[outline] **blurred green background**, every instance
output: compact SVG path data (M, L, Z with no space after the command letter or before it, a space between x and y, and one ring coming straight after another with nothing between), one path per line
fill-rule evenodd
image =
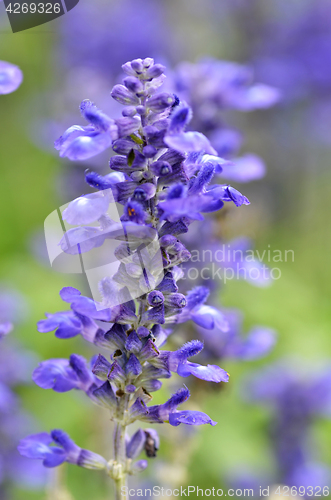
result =
M257 117L252 113L244 117L250 149L267 160L269 171L267 178L255 184L251 199L252 207L259 202L259 191L278 190L277 206L272 215L266 215L247 232L255 237L257 249L261 251L268 247L281 250L294 249L295 262L279 263L282 275L269 289L255 288L245 282L229 282L222 293L221 300L224 306L241 308L245 314L245 328L257 324L268 325L279 332L278 345L269 357L258 362L242 363L226 362L223 367L232 374L230 382L222 391L213 391L203 386L201 390L204 394L203 410L219 422L215 428L208 426L199 429L191 449L184 454L188 469L187 482L203 488L224 485L224 476L244 464L266 470L273 465L265 433L269 418L268 411L242 402L239 396L239 384L249 372L281 356L298 355L307 366L315 366L331 357L331 266L330 262L331 240L330 206L331 188L330 150L326 145L318 147L310 139L308 129L304 135L298 123L301 114L290 113L291 122L286 121L286 112L271 110ZM38 334L35 324L46 312L54 312L64 307L57 293L62 286L73 285L72 277L55 273L45 264L40 262L31 254L31 238L41 230L46 216L62 203L55 189L57 174L65 163L51 152L51 140L42 151L31 137L35 134L35 105L50 88L61 87L60 73L54 61L53 50L57 40L56 22L45 26L13 35L5 25L0 34L0 58L19 65L24 72L24 83L17 92L1 97L0 148L1 165L0 194L0 282L15 288L26 297L31 312L24 322L16 327L15 334L26 347L35 351L41 359L67 356L72 352L91 354L89 348L76 338L66 341L57 340L53 334ZM111 426L105 414L103 422L94 409L79 393L57 394L32 385L21 390L24 406L40 420L40 429L64 428L80 446L99 452L111 445ZM224 48L224 35L208 30L208 19L201 19L183 4L180 29L183 36L189 35L196 22L199 26L199 41L194 38L185 56L192 59L206 53L219 57L235 57L244 52L238 33L231 36L237 48ZM68 466L65 472L72 498L100 500L112 498L111 487L99 474ZM321 459L331 466L331 420L317 422L315 431L319 441ZM276 146L289 127L296 138L287 155L277 152ZM45 493L16 490L14 500L29 500L45 498ZM162 440L159 463L173 455L171 438ZM268 137L274 120L278 120L279 137ZM162 401L169 391L166 387L156 396L156 401ZM106 430L108 442L100 437L100 430ZM249 221L249 207L243 217ZM179 29L179 22L176 18L174 29Z

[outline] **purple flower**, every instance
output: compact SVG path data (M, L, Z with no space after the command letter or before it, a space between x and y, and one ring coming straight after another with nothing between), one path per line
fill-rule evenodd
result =
M13 64L9 63L5 61L0 61L0 94L8 94L14 92L21 84L23 80L23 76L22 72L19 67Z
M69 363L68 359L51 359L40 363L33 373L33 380L38 386L44 389L52 389L56 392L66 392L71 390L74 388L78 388L80 383L77 375Z
M224 349L224 356L245 360L252 360L257 359L266 355L272 350L275 345L277 339L276 332L270 328L255 326L250 330L245 338L240 338L238 337L228 344Z
M33 380L38 386L44 389L52 389L56 392L66 392L76 388L87 392L99 381L94 377L85 360L82 356L72 354L69 360L63 359L51 359L40 363L33 373Z
M228 331L225 332L216 327L212 330L199 327L198 330L204 341L205 352L213 358L229 358L247 361L258 359L268 354L273 348L276 342L277 338L276 332L270 328L259 326L254 327L244 336L242 332L242 317L238 311L230 311L224 310L224 316L228 325Z
M61 465L64 461L89 469L102 470L107 468L107 461L101 456L90 451L79 448L62 430L53 430L50 434L46 433L34 434L22 440L18 446L18 450L21 455L29 458L42 460L45 467L52 468Z
M112 172L102 177L99 173L87 171L85 174L85 179L88 185L94 188L101 190L106 190L113 187L117 183L125 181L125 174L118 172Z
M179 107L172 115L168 131L163 141L171 148L182 153L199 152L203 151L204 152L211 155L217 154L215 150L211 145L206 136L199 132L195 132L191 131L187 132L184 131L192 116L192 112L190 108L184 105Z
M223 203L218 201L215 203L213 197L198 195L185 197L185 196L167 200L158 204L158 208L162 211L162 218L171 222L175 222L184 217L194 220L203 220L203 216L199 212L208 212L217 210L223 206Z
M250 201L232 186L212 183L232 163L218 156L206 135L196 131L186 130L192 117L192 110L174 94L158 90L164 80L164 67L148 57L127 62L122 67L127 76L111 90L112 99L125 106L121 118L112 120L90 101L82 101L81 113L89 123L88 127L73 126L55 143L61 155L77 160L92 157L110 145L114 153L109 162L112 173L107 177L91 171L86 174L86 182L98 192L78 197L63 212L64 221L77 226L67 230L60 243L63 251L71 255L84 254L114 239L115 247L111 255L104 247L111 264L116 263L116 269L99 278L104 266L96 267L98 290L102 298L101 302L85 296L76 288L66 287L60 291L61 299L70 304L71 312L55 313L39 323L39 329L46 331L57 329L56 335L62 339L80 334L87 340L109 351L94 357L90 368L80 355L72 355L69 360L55 359L42 362L32 376L39 386L59 392L82 389L93 402L108 410L110 417L115 423L114 443L115 455L113 460L96 459L99 465L90 468L104 468L113 479L124 481L126 475L138 473L147 467L146 459L134 462L144 448L148 457L155 457L159 444L159 438L153 429L138 429L131 438L126 437L125 428L138 420L148 423L169 423L175 427L183 423L189 425L216 424L207 414L197 411L177 410L191 395L186 387L175 392L165 403L149 406L150 393L162 387L161 379L169 379L173 371L184 377L191 375L206 381L228 382L229 374L217 365L192 363L190 359L198 354L203 358L203 342L192 339L173 352L161 349L175 326L191 320L203 330L234 337L225 313L206 303L210 290L200 285L186 294L182 294L177 283L184 275L181 265L192 257L180 237L187 232L193 220L203 220L201 213L218 211L229 201L240 207ZM34 454L35 446L28 437L24 444L27 456L41 458L45 464L57 465L55 455L61 455L61 460L81 465L94 460L90 452L82 450L61 431L53 431L43 444L42 451ZM237 108L247 106L249 99L255 107L267 105L267 90L256 96L246 80L247 72L228 65L224 92L230 104L237 84ZM248 359L266 352L272 343L266 331L255 331L243 342L235 338L225 346L238 358ZM110 218L109 205L115 202L123 206L122 215L117 223ZM249 166L247 176L257 176L253 165L251 173ZM94 269L89 268L87 274L93 278Z
M63 448L58 447L54 446L49 446L53 443L53 439L50 434L44 433L38 433L21 440L18 450L20 454L28 458L39 459L43 460L43 465L50 468L55 467L63 463L66 459L66 454Z
M206 153L213 155L217 154L216 150L212 147L209 141L206 136L199 132L194 132L190 131L188 132L182 132L175 134L170 134L165 137L165 143L170 147L180 152L196 152L203 151Z
M61 157L67 157L72 160L85 160L98 154L110 147L113 141L118 138L118 127L115 122L95 107L91 101L83 101L81 105L81 112L85 119L90 122L90 125L84 127L79 125L75 125L67 129L61 137L55 141L55 148L58 150Z
M229 378L229 374L221 368L215 365L202 366L200 364L189 362L187 358L197 355L203 348L203 343L197 340L193 340L183 345L179 350L169 353L168 366L171 371L176 371L181 377L186 377L192 374L196 377L203 380L217 382L228 382Z
M98 220L101 216L107 212L110 200L105 191L99 191L101 192L92 193L78 198L69 204L67 208L63 212L62 216L65 221L72 225L89 224Z
M71 160L76 161L88 159L100 153L111 146L113 138L117 135L97 130L92 126L86 126L86 127L75 125L66 130L66 131L60 138L55 141L55 147L59 152L61 157L67 157Z
M223 201L230 202L232 201L238 208L243 205L248 205L250 204L249 200L236 189L228 185L213 185L206 193L214 198L219 199Z
M44 333L56 330L55 335L59 338L70 338L75 336L81 333L83 326L79 318L71 311L65 311L52 314L46 314L47 318L46 320L40 320L38 323L38 331Z
M266 168L264 162L260 158L255 155L251 154L246 154L246 155L233 159L233 163L222 164L222 171L219 175L229 181L239 182L244 183L249 182L263 178L266 172Z
M115 320L116 315L119 311L119 308L105 308L98 310L96 302L88 297L82 296L79 291L70 287L70 291L68 294L68 288L64 288L59 294L65 294L65 300L71 304L71 308L75 313L92 319L106 321L110 321Z
M176 323L183 323L191 319L198 325L204 328L209 329L219 328L222 331L227 331L229 327L224 315L218 310L211 306L208 306L203 303L208 299L209 291L206 287L197 287L189 292L187 296L187 306L179 313L175 319Z
M212 59L205 59L195 64L189 63L182 63L177 67L176 76L176 82L178 86L178 90L188 103L194 103L193 110L195 118L203 117L203 112L208 109L207 106L213 104L215 110L214 113L227 108L237 109L241 111L250 111L254 109L265 108L271 107L280 100L281 95L278 89L264 84L252 84L252 70L242 65L228 61L224 61ZM207 93L205 89L209 89Z

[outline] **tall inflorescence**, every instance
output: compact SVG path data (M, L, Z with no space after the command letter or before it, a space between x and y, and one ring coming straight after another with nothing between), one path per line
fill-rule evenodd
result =
M208 415L199 411L177 410L189 397L189 391L184 385L163 404L150 405L151 393L161 388L161 379L170 378L173 372L184 378L191 375L207 381L227 383L229 375L217 365L203 366L188 360L204 349L201 340L191 340L175 351L161 349L175 326L191 320L205 329L227 331L228 325L221 311L205 304L209 289L200 285L185 295L179 292L177 283L182 276L181 264L191 258L179 236L189 231L191 222L203 220L202 213L219 211L227 201L239 206L250 203L246 197L229 185L212 183L222 171L225 160L219 158L207 138L199 132L185 130L191 118L191 109L174 95L158 91L164 80L164 67L148 58L133 60L122 67L127 76L122 85L115 85L111 93L114 99L125 106L120 119L113 120L101 111L89 100L83 101L80 108L83 116L89 123L86 127L76 125L71 127L54 143L61 155L73 160L85 160L111 147L116 154L110 158L111 173L103 176L93 172L86 172L86 182L99 191L78 198L69 204L62 214L64 222L69 226L60 243L63 252L83 259L87 253L107 249L109 242L116 242L113 256L117 265L112 274L107 270L98 285L102 300L96 301L82 295L76 288L66 287L60 291L61 298L71 305L71 310L48 315L38 324L39 332L55 331L58 338L69 338L80 334L86 340L109 351L109 358L100 355L92 359L91 367L82 356L74 354L68 359L54 359L42 362L34 372L33 379L41 387L59 392L80 389L95 403L108 410L114 423L114 454L111 460L78 447L63 431L57 430L28 437L21 442L19 449L24 456L41 459L46 467L54 467L66 461L87 468L105 471L115 481L117 498L124 498L127 477L147 468L147 460L136 460L144 449L148 457L154 457L159 446L159 439L154 428L139 429L129 438L126 429L136 421L151 424L189 425L216 424ZM122 206L123 214L116 220L114 205Z

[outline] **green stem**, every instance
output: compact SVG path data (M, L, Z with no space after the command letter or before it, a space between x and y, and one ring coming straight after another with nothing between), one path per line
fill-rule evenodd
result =
M125 433L126 435L126 426L123 422L125 417L126 412L129 406L130 399L130 395L127 394L122 396L120 404L121 421L116 421L114 432L114 461L113 476L115 484L115 500L127 500L128 497L123 487L127 487L126 452Z

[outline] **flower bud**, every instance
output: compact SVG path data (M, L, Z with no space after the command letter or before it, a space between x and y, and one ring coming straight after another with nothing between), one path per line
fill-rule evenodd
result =
M154 174L155 175L159 177L160 176L164 176L169 174L172 173L172 168L170 164L168 162L159 160L159 161L154 162L151 166L151 170Z
M136 389L136 387L132 384L130 384L125 387L125 392L129 394L131 394L135 393Z
M127 375L131 376L136 377L142 372L142 368L140 363L136 356L134 354L130 354L130 357L128 361L125 366L125 370Z
M161 112L168 108L172 106L174 102L174 98L172 94L166 93L160 93L154 95L147 100L146 104L148 108L157 113Z
M116 124L118 128L118 131L119 137L124 137L129 136L138 130L140 126L140 117L136 116L132 117L126 117L120 118L116 120Z
M125 78L123 82L126 88L133 93L137 95L141 94L142 91L143 93L143 85L141 81L137 78L132 76L128 76L130 77Z
M90 396L93 401L99 405L112 410L116 410L117 406L117 399L110 384L108 380L106 382L92 392Z
M143 60L143 67L146 69L150 68L153 64L154 66L154 59L148 57Z
M133 200L134 199L138 201L145 201L150 199L155 195L156 189L155 185L150 183L144 183L135 189L133 196Z
M164 302L164 298L163 294L159 291L158 291L155 290L150 293L149 294L147 298L149 305L154 306L156 306L161 304Z
M149 331L146 327L140 326L137 330L137 334L140 339L143 338L148 337L150 334L150 329Z
M96 375L99 378L103 380L107 380L107 376L111 366L110 362L108 362L106 358L100 354L99 354L94 365L92 369L92 373Z
M129 335L125 344L125 347L127 351L134 353L139 353L140 349L141 351L142 343L137 334L135 331L132 331Z
M137 106L136 110L138 114L142 116L146 114L146 107L142 105L138 105L140 106Z
M114 141L112 145L112 147L113 151L120 155L128 155L129 153L132 149L136 149L138 148L137 144L132 141L125 139L119 139L115 141Z
M165 300L164 303L167 307L180 309L186 306L186 298L183 294L179 293L173 293L165 296Z
M165 234L167 235L163 235L159 240L159 242L160 246L164 248L168 251L173 248L174 248L174 246L178 241L176 237L170 234Z
M126 117L127 116L133 117L137 112L136 109L136 107L132 106L126 106L122 111L122 116Z
M135 104L139 104L139 99L123 85L119 84L118 84L113 87L113 88L111 92L111 96L118 102L125 105Z
M144 66L143 68L143 63L142 59L136 59L132 61L131 62L131 67L137 74L141 74L143 72Z
M108 373L108 380L111 382L119 383L120 384L124 382L125 382L125 373L123 369L118 362L118 361L115 360L111 366L111 367Z
M165 70L165 66L164 66L160 64L154 64L153 66L149 67L145 73L145 74L146 79L152 79L157 78L163 74Z
M120 171L127 170L128 166L127 162L127 158L125 156L121 156L117 155L110 158L109 163L110 168L116 171Z
M162 382L159 380L155 379L152 379L145 381L143 384L144 389L148 392L153 392L158 391L162 386Z
M141 472L145 470L148 466L148 461L146 460L140 460L136 462L133 465L131 470L131 474L136 474Z
M156 155L157 151L155 147L150 145L148 145L143 148L143 153L146 158L152 158Z

